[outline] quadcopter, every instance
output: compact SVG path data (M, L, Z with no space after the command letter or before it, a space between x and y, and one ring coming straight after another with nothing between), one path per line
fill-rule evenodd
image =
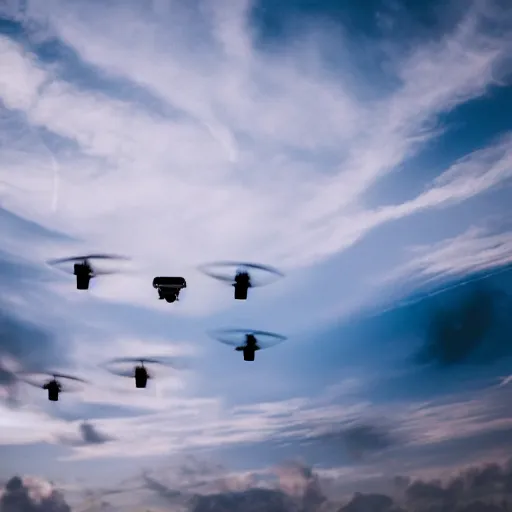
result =
M249 272L262 271L277 278L284 276L279 270L272 267L259 264L227 261L206 264L199 267L202 272L209 276L229 284L234 287L234 298L237 300L246 300L248 296L248 292L249 288L259 287L270 283L256 279ZM231 268L235 268L234 277L231 273L227 275L220 273L222 268Z
M166 300L166 302L171 303L179 300L179 295L181 290L186 287L186 280L182 277L155 277L153 281L153 287L157 289L158 291L159 300Z
M64 379L73 381L79 383L85 384L88 382L80 378L69 375L57 373L35 372L23 372L19 374L20 380L37 388L49 391L48 392L48 400L53 401L59 401L59 394L63 392L71 392L78 391L78 389L74 389L67 385L63 385L60 380ZM43 375L52 377L41 385L39 379L33 380L30 379L29 375Z
M88 260L95 259L108 259L127 260L128 258L120 256L101 254L92 254L90 255L82 256L50 260L47 263L53 266L69 262L75 262L74 265L73 273L76 277L76 286L77 290L88 290L89 288L90 280L100 275L105 275L117 273L117 271L107 271L94 269Z
M220 342L228 345L235 346L235 351L243 352L244 361L255 361L255 352L264 349L268 348L288 339L284 336L276 333L266 331L245 329L224 329L210 332L210 336Z
M135 378L135 387L139 389L146 388L148 380L155 378L148 371L144 363L149 364L155 364L169 366L178 369L179 367L175 359L164 356L156 358L151 357L129 358L116 358L104 363L103 367L112 374L119 376L131 378ZM140 363L135 365L132 369L120 369L115 366L120 365L129 364Z

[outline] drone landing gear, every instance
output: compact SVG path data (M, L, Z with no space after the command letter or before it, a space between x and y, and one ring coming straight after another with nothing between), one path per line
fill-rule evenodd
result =
M234 298L237 300L247 300L248 294L248 287L244 285L239 285L235 284L234 287Z
M165 300L165 301L170 303L171 304L176 301L179 300L180 291L178 290L165 290L165 291L160 288L158 290L158 298L161 300Z
M158 291L160 301L161 300L166 300L166 302L171 303L172 303L179 300L179 289L168 289L164 290L159 288Z

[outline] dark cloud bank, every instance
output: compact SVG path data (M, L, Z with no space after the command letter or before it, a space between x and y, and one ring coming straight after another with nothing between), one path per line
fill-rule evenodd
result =
M406 477L395 477L388 494L370 494L357 491L347 503L337 505L329 501L323 492L319 479L309 468L297 466L294 474L289 473L288 485L284 484L284 479L280 478L280 490L255 489L234 493L224 493L200 497L193 503L192 512L248 512L254 511L297 512L324 512L330 510L338 512L499 512L512 511L512 461L505 465L490 464L465 470L455 477L446 482L417 480L413 481ZM289 486L293 476L296 482L295 486ZM303 485L296 485L301 480Z
M63 495L46 482L32 479L25 479L15 476L8 481L5 486L0 501L0 512L71 512L71 509L64 499Z
M447 481L436 480L426 481L400 477L390 478L388 494L374 494L358 492L344 502L336 503L327 497L319 478L310 468L297 463L288 463L275 470L276 482L272 488L258 486L256 477L244 479L245 490L232 490L240 487L240 480L235 477L218 477L208 494L199 494L184 490L173 489L147 475L136 485L130 485L127 492L143 488L157 495L160 499L158 508L174 511L178 505L188 512L512 512L512 458L508 463L501 465L490 463L464 470ZM61 494L49 484L13 477L5 486L0 502L0 512L72 512ZM119 490L104 493L100 509L118 509L104 500L108 495L123 492ZM205 479L206 475L195 475L200 479ZM364 492L364 483L360 488Z

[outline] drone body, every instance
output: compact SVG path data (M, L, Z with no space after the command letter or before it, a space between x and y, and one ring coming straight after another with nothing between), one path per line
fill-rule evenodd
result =
M186 280L182 277L155 277L153 281L153 287L157 289L159 298L159 300L164 300L169 303L172 303L179 300L179 295L181 290L186 287Z
M261 349L257 343L256 337L252 334L246 334L245 339L245 344L235 348L236 351L242 351L243 353L244 361L255 361L255 352Z
M91 278L94 276L93 270L86 259L83 263L74 263L74 274L76 277L76 282L77 290L88 290Z
M249 273L242 271L238 271L235 276L233 285L234 289L234 298L237 300L246 300L248 296L248 291L251 286L251 279Z
M144 365L141 361L141 365L136 367L134 373L136 389L137 388L139 389L146 388L148 379L149 379L149 375Z
M43 385L43 389L47 390L48 392L48 400L51 401L58 401L59 399L59 395L62 389L62 388L59 382L55 379L52 380Z

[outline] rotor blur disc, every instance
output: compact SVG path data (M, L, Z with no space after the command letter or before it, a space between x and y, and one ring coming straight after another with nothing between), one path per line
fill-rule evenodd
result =
M246 336L250 335L254 336L259 347L263 349L272 347L286 340L286 336L276 333L268 331L249 329L234 328L232 329L222 329L214 330L209 332L210 336L221 343L232 346L243 346L246 341Z
M89 262L89 260L97 259L102 260L121 260L126 261L131 258L119 255L99 254L88 254L90 255L78 256L48 260L47 264L51 266L59 266L66 263L80 263ZM106 275L118 273L120 271L114 270L98 270L92 269L92 265L89 264L94 276L101 275ZM67 273L72 273L74 272L61 267L59 269Z
M115 375L125 377L134 378L135 376L134 366L141 364L146 365L156 365L170 367L177 370L185 368L185 364L176 357L166 356L147 356L145 357L124 357L111 359L102 365L107 371ZM122 368L127 365L132 365L128 368Z
M16 375L21 381L40 389L44 389L45 384L52 380L56 380L61 386L61 392L79 392L83 386L79 385L89 384L86 380L70 375L57 372L21 372ZM64 386L60 380L68 380L74 383L74 385L67 383Z
M246 272L250 275L251 287L257 287L267 285L284 276L282 272L272 266L254 263L230 261L222 261L204 264L199 267L199 270L210 277L233 285L236 272ZM268 277L264 278L265 274Z

